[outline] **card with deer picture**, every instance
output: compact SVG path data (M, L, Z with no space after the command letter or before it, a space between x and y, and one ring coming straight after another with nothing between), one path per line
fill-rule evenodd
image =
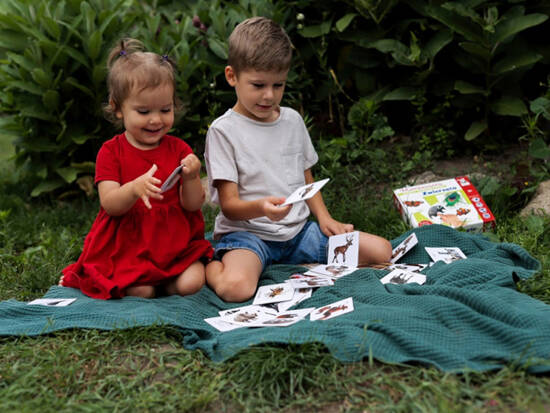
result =
M345 265L349 268L358 266L359 242L359 231L353 231L355 232L340 234L329 237L328 244L328 256L327 263L328 265L337 264L341 264Z
M314 196L329 180L328 178L322 180L308 184L298 188L291 194L287 197L285 201L281 206L284 206L298 202L306 200Z
M262 286L258 288L256 295L253 302L253 305L257 305L278 302L287 301L292 299L294 294L294 287L288 283L281 283L277 284L274 284Z

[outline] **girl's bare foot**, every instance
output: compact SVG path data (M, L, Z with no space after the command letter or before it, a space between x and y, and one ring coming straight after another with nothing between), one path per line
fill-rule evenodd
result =
M64 286L63 282L64 278L64 275L63 274L60 278L59 282L58 283L59 286Z

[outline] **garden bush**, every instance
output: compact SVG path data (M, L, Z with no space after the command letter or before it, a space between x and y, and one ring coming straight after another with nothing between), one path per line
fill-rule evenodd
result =
M362 166L359 181L370 174L379 180L390 162L402 161L405 173L434 158L450 156L469 147L472 151L494 151L504 144L527 142L528 153L544 176L549 173L543 167L548 158L548 135L543 123L548 121L548 75L550 52L548 42L550 5L544 0L457 1L381 0L290 0L186 1L162 0L150 2L134 0L5 0L0 8L0 113L0 128L16 137L16 163L34 183L33 195L54 191L58 194L77 189L76 183L90 192L95 156L101 143L115 132L102 116L102 106L106 103L105 58L112 44L123 35L139 38L152 50L173 57L178 65L178 92L186 107L173 133L189 141L198 153L202 152L205 133L210 122L234 103L234 94L222 75L227 55L227 37L237 23L252 15L265 15L279 22L288 31L296 50L283 103L299 110L304 116L318 147L327 152L322 158L329 173L344 166ZM401 136L407 136L408 146L396 148Z

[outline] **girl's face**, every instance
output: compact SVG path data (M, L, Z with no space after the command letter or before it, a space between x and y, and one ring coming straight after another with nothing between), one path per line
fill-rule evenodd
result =
M172 84L166 84L153 88L132 91L128 97L122 104L120 110L116 112L117 118L122 119L126 130L126 136L131 145L139 149L145 150L149 150L157 147L160 143L161 138L172 128L174 121L174 109L173 94L174 92Z

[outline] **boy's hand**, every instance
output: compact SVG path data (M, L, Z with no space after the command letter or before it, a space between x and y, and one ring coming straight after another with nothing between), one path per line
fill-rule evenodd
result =
M287 205L283 207L279 205L285 202L285 198L275 197L268 197L263 199L261 204L264 215L273 221L278 221L284 218L290 211L293 205Z
M338 235L344 233L353 232L354 228L353 224L348 224L337 221L331 217L319 221L319 225L322 232L328 237L335 235Z
M181 175L182 181L187 181L192 180L198 177L200 172L201 165L200 161L196 155L192 153L188 155L180 162L182 166L182 170Z
M145 205L149 209L153 208L152 207L149 200L150 197L156 199L163 199L163 197L160 193L161 189L157 186L162 182L153 176L158 168L155 163L146 173L135 179L132 183L133 187L133 191L135 195L142 199Z

